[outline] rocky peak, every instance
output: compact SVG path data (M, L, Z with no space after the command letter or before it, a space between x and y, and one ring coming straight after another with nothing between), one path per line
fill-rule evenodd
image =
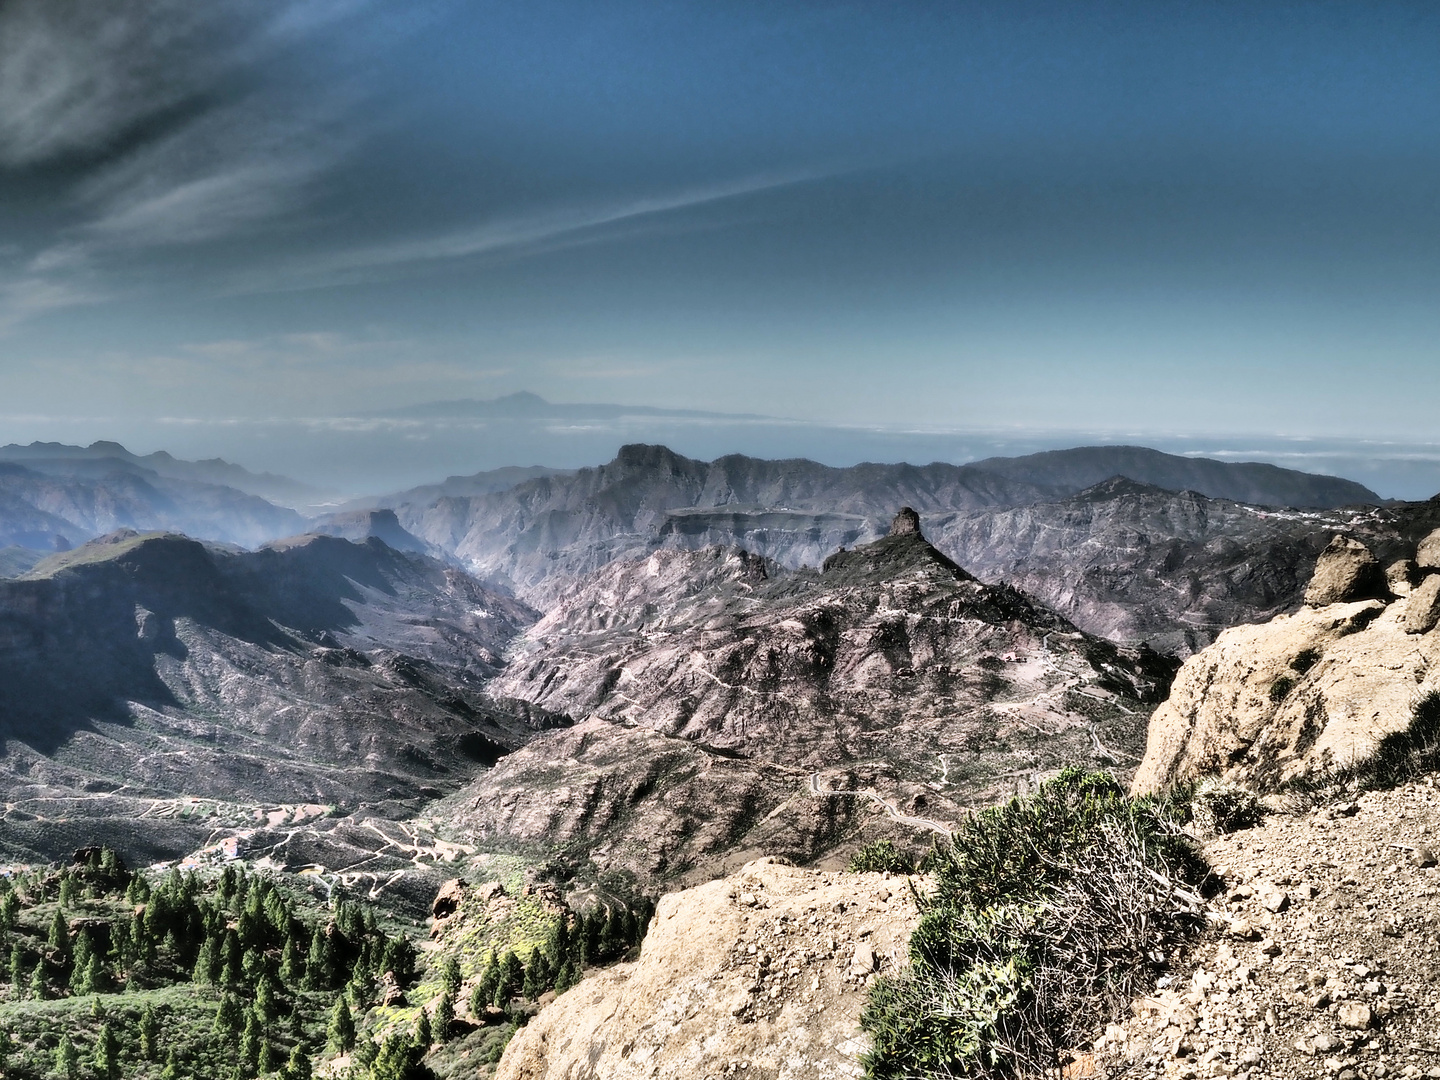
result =
M921 535L919 515L912 507L906 506L901 508L892 520L889 531L889 535L894 536L913 534L917 536Z
M1440 687L1435 675L1440 668L1440 574L1429 573L1399 598L1391 594L1378 559L1359 541L1337 534L1321 555L1300 611L1257 625L1233 627L1185 663L1174 681L1170 697L1151 717L1146 755L1135 777L1134 788L1142 793L1216 774L1258 789L1273 789L1295 778L1363 764L1378 751L1386 738L1410 729L1418 699Z

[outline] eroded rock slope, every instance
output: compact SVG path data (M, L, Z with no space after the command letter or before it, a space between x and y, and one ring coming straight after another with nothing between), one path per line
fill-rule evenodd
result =
M831 556L820 571L787 572L737 549L656 552L643 559L609 565L583 583L526 635L494 691L585 722L571 731L543 736L448 801L459 835L490 844L516 842L654 878L734 864L737 851L813 859L876 817L952 820L966 808L1028 789L1036 778L1068 761L1096 760L1126 776L1138 757L1148 705L1162 695L1174 666L1152 652L1121 649L1086 634L1013 589L982 584L933 548L919 533L913 511L885 539Z

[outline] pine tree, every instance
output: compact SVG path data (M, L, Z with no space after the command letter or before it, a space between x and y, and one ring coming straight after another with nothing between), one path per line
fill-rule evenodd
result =
M240 1054L242 1061L252 1068L258 1063L263 1037L263 1031L260 1021L255 1012L249 1010L245 1015L244 1026L240 1044Z
M470 1005L471 1014L478 1020L482 1018L486 1007L492 1004L499 978L499 965L494 951L490 949L480 975L472 990Z
M244 1012L235 996L227 992L222 997L217 1007L213 1028L215 1032L224 1035L230 1042L239 1033L245 1022Z
M261 1040L260 1048L257 1060L258 1071L262 1074L269 1074L275 1071L276 1065L276 1053L270 1040L266 1038Z
M306 961L305 987L309 989L328 989L332 985L334 962L333 944L323 928L317 926L313 932Z
M355 1027L352 1015L345 999L342 995L336 1001L330 1020L327 1033L328 1047L332 1053L348 1053L355 1045Z
M192 982L203 985L209 985L214 983L217 972L217 959L216 950L212 939L207 938L199 950L191 976Z
M14 1041L8 1029L0 1028L0 1069L8 1070L10 1064L9 1060L15 1048ZM7 1071L4 1075L9 1075Z
M68 929L68 924L61 910L57 907L50 924L47 942L49 947L59 953L62 958L68 960L71 950Z
M301 1046L296 1045L292 1050L282 1073L284 1080L312 1080L312 1071L310 1059Z
M425 1010L421 1009L418 1016L414 1033L412 1045L423 1052L427 1051L435 1041L430 1016Z
M454 997L449 990L444 990L440 996L435 1007L434 1031L438 1041L442 1044L448 1042L453 1029L455 1018L455 1004Z
M523 987L524 965L513 950L507 950L500 962L493 1004L502 1009L507 1008L510 1001Z
M256 988L254 1008L267 1025L277 1019L280 1013L279 989L274 979L268 973L262 976Z
M69 873L62 873L60 880L59 893L59 905L63 908L73 908L76 895L76 881Z
M229 986L240 982L242 977L243 951L238 934L232 927L225 932L222 951L223 957L221 981Z
M458 994L461 982L461 973L459 965L454 956L447 955L441 963L440 978L442 988L453 998Z
M558 996L572 987L578 979L571 962L567 957L561 964L555 978L554 989Z
M109 1022L102 1024L96 1043L93 1062L96 1073L104 1080L115 1080L119 1076L118 1041Z
M287 933L282 953L279 974L282 981L287 987L294 988L299 986L303 980L304 974L304 959L300 952L295 935L291 933Z
M38 961L31 974L29 982L30 995L33 1000L44 1000L47 996L47 985L45 971L45 964L43 960Z
M147 1002L142 1010L139 1022L140 1044L141 1053L145 1060L154 1062L158 1055L158 1020L153 1005Z
M78 1072L79 1055L68 1034L63 1034L55 1053L55 1072L65 1080L74 1080Z
M21 994L25 985L25 971L24 952L17 942L11 947L9 962L9 973L11 986L17 997Z
M169 1050L164 1068L160 1075L160 1080L181 1080L177 1058L175 1050L173 1048Z

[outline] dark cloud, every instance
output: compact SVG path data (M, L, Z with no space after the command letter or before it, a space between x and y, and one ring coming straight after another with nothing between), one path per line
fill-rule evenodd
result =
M189 3L182 0L111 0L99 4L77 0L17 0L0 9L0 165L12 168L42 165L62 160L101 158L181 124L223 94L248 59L255 57L255 41L277 10L278 4Z

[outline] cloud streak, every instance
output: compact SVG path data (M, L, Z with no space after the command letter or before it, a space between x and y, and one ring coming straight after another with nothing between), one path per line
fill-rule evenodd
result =
M831 173L814 170L746 177L719 184L704 185L609 202L557 207L531 214L515 215L430 235L339 251L296 263L260 278L243 280L234 287L236 292L286 291L380 280L423 270L427 265L499 254L534 254L598 241L609 237L607 230L818 179Z

